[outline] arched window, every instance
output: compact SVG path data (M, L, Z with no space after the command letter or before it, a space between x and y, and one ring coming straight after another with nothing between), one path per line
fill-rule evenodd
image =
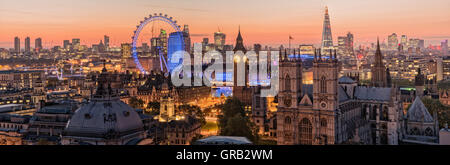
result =
M321 76L323 77L320 79L320 88L319 86L320 90L320 93L326 93L327 91L326 81L326 77L325 76Z
M370 119L372 120L376 120L377 113L377 109L378 107L377 106L373 106L371 110Z
M285 91L291 91L291 80L289 76L290 75L286 75L285 82Z
M410 130L410 134L413 135L420 135L420 132L418 128L416 127L414 127L414 128Z
M299 140L299 144L304 145L311 145L312 143L312 125L309 119L305 118L304 118L300 121L299 126L299 134L300 132Z
M290 117L286 117L285 120L285 124L291 124L291 118Z
M384 107L382 111L383 112L382 115L382 119L380 120L385 120L385 121L389 120L388 117L388 111L387 107Z
M432 129L428 127L427 129L426 127L425 134L427 136L433 136L433 130Z
M320 121L320 123L321 127L325 127L326 129L327 125L327 120L324 118L323 117Z

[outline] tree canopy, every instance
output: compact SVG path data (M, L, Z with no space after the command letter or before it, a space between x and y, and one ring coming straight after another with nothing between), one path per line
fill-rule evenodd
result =
M232 99L227 99L225 103L222 107L222 115L219 116L219 121L220 135L227 136L241 136L246 137L250 140L257 143L259 139L256 126L252 123L246 114L244 108L244 106L241 101L235 98L230 98Z

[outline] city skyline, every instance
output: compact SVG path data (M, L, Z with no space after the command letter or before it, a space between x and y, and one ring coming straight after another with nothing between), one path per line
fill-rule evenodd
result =
M148 2L132 1L124 3L119 1L96 1L106 6L98 9L92 3L85 1L78 2L72 1L61 3L49 0L36 2L30 1L13 2L9 1L1 2L0 15L0 24L5 25L0 27L0 48L12 48L14 44L13 37L18 36L23 41L25 37L30 36L32 46L35 38L42 37L43 47L47 48L57 45L62 45L63 40L75 38L80 38L82 45L90 45L98 43L106 35L111 36L111 46L118 46L122 43L131 41L131 36L136 24L143 19L142 15L157 13L163 13L168 14L176 19L180 26L187 23L190 27L192 42L201 42L202 38L207 37L211 39L218 27L229 36L236 36L238 27L241 26L241 31L247 46L256 43L273 46L287 44L289 34L294 38L292 44L320 44L320 37L324 8L328 5L330 12L331 26L333 30L333 38L344 35L349 31L355 34L355 42L360 44L374 42L377 36L381 37L381 42L387 42L387 36L393 33L400 35L404 34L411 38L421 38L426 40L426 45L433 44L439 44L443 39L448 39L450 35L446 30L450 28L449 11L444 9L450 2L443 0L434 0L410 4L403 0L387 3L382 1L374 2L347 2L331 0L327 1L314 1L310 0L298 2L285 1L275 2L246 1L237 3L216 1L204 3L197 3L178 1L165 2L157 1L152 3ZM234 43L234 37L227 37L226 44ZM421 6L421 10L426 12L417 12L417 6ZM47 8L57 4L58 8Z

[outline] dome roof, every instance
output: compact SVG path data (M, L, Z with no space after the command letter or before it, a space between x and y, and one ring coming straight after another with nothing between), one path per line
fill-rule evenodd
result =
M121 136L131 134L143 130L143 124L139 116L136 111L125 103L119 100L107 100L103 101L95 100L85 105L78 109L69 121L65 130L68 136L96 137L105 138L110 135L117 135Z
M107 73L105 69L98 79L98 86L96 92L92 97L90 102L75 111L75 113L69 121L66 127L65 132L67 136L91 137L102 138L112 138L119 137L143 131L143 124L137 112L130 106L120 100L117 94L117 91L111 88L110 81L112 76Z

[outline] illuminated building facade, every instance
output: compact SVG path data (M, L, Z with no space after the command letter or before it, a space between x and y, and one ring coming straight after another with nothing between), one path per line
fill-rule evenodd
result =
M226 35L223 33L219 31L217 32L215 32L214 35L214 43L215 47L219 50L223 50L224 44L225 46L225 41Z
M168 51L167 62L169 71L172 72L174 68L182 64L184 55L183 50L184 52L184 45L183 32L172 32L174 33L170 33L168 41ZM174 58L180 59L176 61L175 61Z
M399 42L398 44L398 37L396 33L394 33L388 36L388 48L391 50L397 50Z
M397 145L401 131L401 123L403 118L401 104L399 104L399 93L395 88L358 86L358 82L349 77L345 76L338 78L339 68L338 62L335 55L327 59L322 58L319 50L319 56L314 59L313 73L314 73L313 85L304 84L298 80L302 73L300 69L295 67L298 65L286 65L299 63L295 61L281 61L280 68L280 92L278 96L277 127L277 145L296 145L300 144L307 145L346 144L382 144Z

